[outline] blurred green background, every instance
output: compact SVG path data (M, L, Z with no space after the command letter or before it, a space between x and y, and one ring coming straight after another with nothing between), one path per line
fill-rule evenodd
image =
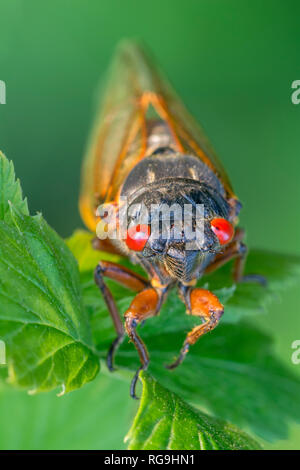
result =
M300 107L291 103L291 83L300 77L299 51L300 47L300 3L296 1L259 0L154 0L150 2L111 0L47 0L0 0L0 78L7 84L7 105L0 105L0 148L14 163L32 212L42 211L46 219L61 235L66 236L81 224L77 207L80 165L93 115L97 87L108 65L117 42L124 37L142 38L149 46L185 103L205 129L230 175L235 189L244 204L241 220L247 229L249 245L285 252L300 254L299 180L300 162ZM136 405L129 400L127 386L117 378L99 376L97 381L66 397L58 398L53 394L32 397L2 385L0 389L0 448L123 448L122 439L129 427ZM300 338L300 291L295 287L273 306L268 315L254 319L260 327L273 334L279 355L295 373L300 373L300 366L291 365L291 342ZM300 426L293 425L289 440L266 445L271 448L300 449ZM115 394L115 409L106 409L96 398L104 389L108 395Z

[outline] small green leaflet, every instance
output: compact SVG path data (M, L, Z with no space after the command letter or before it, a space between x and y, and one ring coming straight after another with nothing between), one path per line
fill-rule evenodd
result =
M9 203L13 204L17 209L25 215L29 215L27 203L26 199L23 199L21 186L19 180L15 180L15 175L13 162L8 160L0 150L0 220L5 220L8 215L9 217Z
M81 229L77 229L70 238L66 240L66 242L73 254L77 260L79 267L79 271L89 271L94 270L100 258L103 260L109 260L115 262L120 262L122 257L104 252L100 252L92 248L92 243L93 237L91 233Z
M126 438L130 450L148 449L153 450L244 450L262 449L260 444L237 428L222 421L211 417L191 407L177 395L164 388L147 373L141 373L143 388L142 396L139 409L132 426Z

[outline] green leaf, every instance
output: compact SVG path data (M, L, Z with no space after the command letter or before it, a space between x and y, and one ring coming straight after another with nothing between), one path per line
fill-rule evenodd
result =
M247 272L255 272L266 276L268 280L268 288L252 283L233 286L230 275L230 266L225 266L212 275L206 277L202 282L220 296L225 304L225 313L218 327L200 339L198 343L192 347L183 365L172 372L166 370L163 365L169 363L177 356L186 334L200 320L186 315L184 307L179 299L176 291L172 291L159 316L148 320L139 331L148 348L150 355L150 371L162 384L187 400L205 408L215 415L255 432L260 436L270 440L287 438L288 423L293 420L300 421L300 382L298 377L290 372L276 356L271 339L265 334L245 321L247 317L263 313L271 300L277 299L277 292L290 282L299 279L299 260L295 257L268 253L252 250L248 258ZM84 302L91 318L94 341L101 357L105 357L110 343L116 336L102 296L94 283L92 271L83 271L81 275ZM116 365L135 371L139 364L138 355L133 346L125 339L116 357ZM127 309L134 295L133 293L108 280L109 285L117 302L121 315Z
M26 199L23 199L22 192L19 180L15 180L15 176L13 162L9 161L0 150L0 220L5 220L10 213L9 208L9 203L11 203L21 212L26 215L30 214L29 213Z
M211 417L188 405L177 395L163 387L149 375L142 372L141 377L143 388L142 396L139 409L132 426L126 438L129 442L128 448L132 450L148 449L153 450L245 450L261 449L259 443L235 427L225 422Z
M0 338L6 342L9 378L12 383L28 388L33 392L52 389L61 386L63 392L76 389L94 378L99 369L99 360L94 351L89 321L83 303L77 262L61 238L51 229L40 215L33 217L28 216L27 207L22 199L19 183L15 182L13 168L2 155L0 159L4 177L0 181L1 209L5 219L0 221ZM8 204L7 197L12 198Z

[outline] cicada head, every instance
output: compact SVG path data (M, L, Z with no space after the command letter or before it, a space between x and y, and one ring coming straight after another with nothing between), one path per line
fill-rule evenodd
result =
M226 200L218 191L206 184L184 178L171 179L166 178L138 190L131 195L128 206L126 244L128 249L139 259L147 258L151 263L162 264L171 277L183 281L187 281L196 277L231 240L234 234L234 229L229 220L230 216L230 208Z

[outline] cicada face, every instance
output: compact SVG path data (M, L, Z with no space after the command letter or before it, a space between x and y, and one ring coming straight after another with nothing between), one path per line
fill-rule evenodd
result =
M222 248L222 240L214 228L214 221L227 220L229 216L229 205L223 196L216 190L207 184L188 178L181 178L184 164L188 175L192 159L183 154L175 157L180 164L174 170L174 157L163 157L164 168L167 172L156 172L156 181L146 185L144 176L139 179L139 175L144 175L145 167L151 168L153 176L153 162L156 161L156 171L159 167L159 160L162 156L158 153L147 158L133 170L123 188L122 197L129 196L129 203L127 217L127 236L124 241L132 254L141 262L145 259L152 264L161 265L169 274L171 278L187 282L200 274ZM165 178L165 174L178 172L179 167L181 175ZM231 225L228 221L229 238L232 238L233 232ZM134 185L129 184L134 179Z

